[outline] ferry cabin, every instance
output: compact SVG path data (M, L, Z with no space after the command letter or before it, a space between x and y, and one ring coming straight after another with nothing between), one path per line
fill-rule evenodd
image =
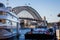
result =
M11 33L17 33L17 31L20 27L20 24L19 19L16 15L16 14L10 11L8 7L6 7L2 4L0 2L0 33L1 31L0 35L1 37L1 33L3 36L3 33L6 33L1 30L3 30L7 31Z

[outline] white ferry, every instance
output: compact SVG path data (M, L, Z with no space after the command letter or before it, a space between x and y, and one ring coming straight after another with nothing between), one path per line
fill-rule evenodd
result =
M0 3L0 39L11 38L9 37L16 36L18 31L19 31L20 26L19 19L16 15L16 14L12 12L10 7L4 7L6 6L2 3Z

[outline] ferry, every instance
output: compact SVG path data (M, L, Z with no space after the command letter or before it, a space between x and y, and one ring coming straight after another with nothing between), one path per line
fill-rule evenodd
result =
M19 33L20 24L19 19L15 13L13 11L12 13L12 8L10 7L4 7L6 6L2 3L0 3L0 39L4 39L9 38L15 36Z

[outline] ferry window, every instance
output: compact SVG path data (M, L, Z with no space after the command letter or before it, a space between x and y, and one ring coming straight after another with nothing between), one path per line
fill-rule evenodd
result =
M0 22L5 23L6 23L6 20L5 19L1 19Z
M13 15L9 13L9 17L11 18L15 17Z
M3 12L3 15L6 15L6 12Z
M12 17L13 19L13 16Z
M4 19L3 18L2 23L6 23L6 20Z
M5 5L1 3L0 2L0 7L5 7Z
M14 16L14 20L17 20L16 16L15 18Z
M5 14L10 18L12 18L12 17L9 13Z
M0 15L5 15L6 13L2 11L0 11Z
M9 13L10 17L11 19L12 17L11 13L10 15Z
M11 25L11 21L7 20L7 24Z
M10 17L11 17L10 14L6 14Z
M17 18L13 16L12 15L13 20L17 20Z
M12 25L16 27L17 25L17 23L16 22L12 22Z
M0 20L1 23L3 21L1 20Z
M3 13L4 12L0 11L0 15L3 15Z

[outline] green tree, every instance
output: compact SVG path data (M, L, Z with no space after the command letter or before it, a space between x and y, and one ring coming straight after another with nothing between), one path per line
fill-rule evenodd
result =
M59 12L58 17L60 17L60 13Z

